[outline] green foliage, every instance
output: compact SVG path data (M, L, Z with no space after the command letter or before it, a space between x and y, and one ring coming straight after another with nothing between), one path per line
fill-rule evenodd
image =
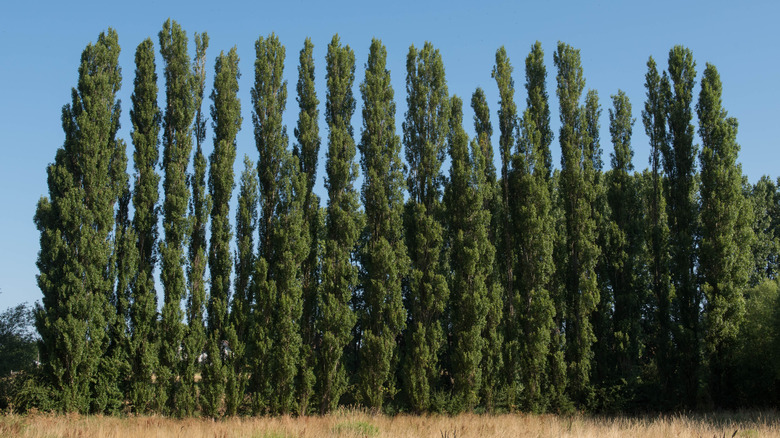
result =
M164 412L177 415L180 405L180 382L178 378L181 345L185 335L184 316L181 305L186 289L183 266L185 239L188 227L187 210L190 194L187 184L186 172L192 147L191 127L194 114L194 102L191 86L193 81L190 69L186 34L177 23L168 19L159 35L161 53L165 66L164 73L166 85L166 106L163 117L163 190L165 197L163 203L163 218L164 240L160 242L161 270L161 281L164 292L164 302L162 307L160 325L159 367L155 377L161 388L157 403L165 407Z
M569 392L573 400L583 403L589 397L591 361L593 354L592 345L596 341L591 320L591 315L599 301L595 267L599 254L599 249L596 244L596 221L593 208L597 193L596 175L600 168L600 149L598 141L598 96L594 93L588 92L584 108L578 105L585 82L583 77L579 51L559 42L554 61L558 71L557 79L561 126L559 136L562 152L560 189L565 219L566 252L563 263L557 270L564 277L566 354L569 376Z
M315 183L319 151L321 143L318 124L319 113L315 85L315 70L313 56L313 44L308 37L300 53L299 60L297 89L299 110L299 117L294 133L297 141L293 148L293 155L298 157L302 172L306 175L307 182L305 195L304 214L305 227L308 231L311 243L309 253L303 267L303 313L301 324L304 364L301 368L298 385L300 397L299 413L305 414L308 410L314 387L315 349L315 329L317 310L317 296L320 277L320 245L318 241L320 230L320 201L318 196L312 192Z
M699 388L701 354L700 349L700 313L701 295L696 285L695 269L696 253L696 239L698 216L696 201L695 162L697 148L693 143L694 129L692 123L692 94L695 83L695 63L690 50L681 46L676 46L670 50L668 66L671 90L667 95L668 142L662 146L664 171L666 175L664 191L666 195L669 226L670 274L675 296L672 300L672 319L678 321L673 332L678 357L674 360L682 403L688 407L695 407Z
M0 315L0 377L6 377L14 371L24 370L32 366L37 357L38 351L35 336L31 331L35 321L32 308L24 303L3 311Z
M485 173L485 162L480 144L476 141L471 143L471 156L469 156L468 139L462 125L462 101L457 97L452 97L451 104L450 130L448 142L451 161L450 176L444 197L447 225L450 268L450 305L452 334L451 371L454 382L454 392L464 410L472 410L477 406L482 383L482 362L486 344L483 334L486 326L490 295L489 282L492 278L495 249L490 241L488 232L491 216L484 202L485 192L492 193L492 187L488 186Z
M206 158L201 148L205 139L205 118L202 114L202 103L205 85L205 54L208 44L208 35L195 33L196 53L192 67L191 84L195 114L193 131L196 142L196 149L193 160L194 173L188 178L191 189L188 236L189 262L187 269L188 291L185 310L187 324L182 344L182 355L179 374L180 390L175 413L181 416L191 416L199 406L200 398L195 380L196 375L203 370L201 356L205 350L207 338L204 315L206 300L205 274L207 260L206 233L208 214L211 208L211 200L206 190Z
M154 271L157 260L159 176L156 170L159 160L159 137L161 113L157 103L157 82L153 41L147 38L138 46L135 56L136 67L130 114L132 125L131 137L135 148L133 158L136 175L132 200L134 209L133 224L138 258L138 274L133 282L130 309L130 325L132 329L130 339L130 351L131 379L128 397L135 412L148 413L160 407L156 404L157 387L153 380L158 364L159 338L157 316L157 297L155 289Z
M394 373L399 357L396 341L405 327L406 313L402 300L402 282L409 269L409 261L403 236L403 165L400 158L400 139L395 133L395 110L394 93L390 81L390 73L386 66L387 48L378 40L373 38L366 67L365 79L360 86L363 102L363 124L359 147L364 178L362 196L366 220L361 237L359 257L362 268L360 275L364 303L363 312L359 315L363 342L360 352L358 390L362 403L376 411L381 410L386 397L392 398L397 391Z
M708 63L703 75L698 103L696 107L699 119L699 134L702 140L701 160L701 212L701 239L698 271L702 281L701 291L706 299L704 314L704 351L708 359L710 395L718 405L723 405L727 398L725 377L730 360L729 355L738 339L739 327L744 320L745 306L743 291L748 282L753 234L753 217L752 204L743 196L741 166L736 162L740 146L736 143L737 123L735 118L727 116L721 102L722 86L717 69Z
M404 389L410 407L420 413L428 408L436 377L440 375L440 354L445 341L441 319L447 303L449 292L441 264L443 237L443 228L439 217L441 210L440 201L442 181L441 168L444 157L450 110L443 63L439 52L429 42L420 50L411 45L407 57L407 110L403 127L406 160L409 167L408 182L409 195L405 210L404 225L411 266L405 292L405 302L409 315L404 340L406 349L403 361Z
M647 252L646 268L649 272L649 278L653 301L653 311L651 316L654 322L651 335L648 339L648 352L654 352L652 359L656 367L663 398L671 394L673 369L672 358L673 347L671 333L671 303L674 291L671 286L669 240L669 228L666 203L664 171L662 167L662 152L666 146L667 138L667 119L668 97L670 92L667 74L659 75L655 62L651 56L647 63L648 70L645 76L646 100L642 114L643 125L650 142L649 170L644 173L649 173L650 184L645 184L642 194L647 211L644 227Z
M41 234L41 247L37 263L39 269L38 284L43 295L42 305L36 306L36 326L41 337L40 350L44 376L58 402L58 409L65 412L103 411L112 388L118 380L100 372L105 370L105 355L110 342L106 328L113 324L115 312L109 300L114 290L113 248L114 208L118 198L116 178L123 172L126 162L116 163L114 159L124 155L124 143L115 137L119 126L120 107L116 98L121 82L121 70L118 65L119 46L116 32L110 28L107 33L101 33L96 43L88 45L82 53L77 87L72 92L72 103L63 107L62 122L65 138L64 144L57 152L54 162L47 167L49 196L39 199L34 221Z
M503 290L501 286L501 273L493 266L491 275L486 279L487 297L486 320L482 335L484 339L481 368L482 372L482 390L480 396L487 410L491 412L495 409L496 403L503 380L502 374L503 368L503 352L504 338L502 329L503 309ZM492 133L489 110L484 91L478 87L472 96L471 105L475 112L474 121L477 141L480 149L480 163L474 163L480 165L484 174L484 182L480 188L483 205L483 209L490 213L490 223L486 224L489 241L493 248L495 261L495 249L498 242L497 228L501 210L500 187L496 179L496 171L493 161L493 149L490 140Z
M254 301L251 333L249 337L253 343L250 350L252 375L250 389L253 395L253 411L259 412L270 408L272 370L271 337L274 332L272 325L278 302L272 271L274 253L280 250L271 245L272 225L281 193L279 186L286 150L287 140L286 129L282 124L282 115L285 109L287 93L286 88L287 82L283 80L285 50L276 35L272 34L267 38L259 37L255 44L256 55L255 66L255 82L251 92L255 140L259 155L258 168L260 212L258 227L258 251L252 283Z
M355 66L354 53L349 46L343 47L336 34L329 45L326 60L327 95L326 100L326 121L329 127L325 185L328 191L328 199L322 279L318 304L320 315L316 325L322 341L318 352L317 382L321 414L335 409L347 386L346 373L342 356L349 340L351 331L356 321L356 317L349 304L357 284L357 268L353 262L353 255L361 226L358 211L358 196L353 184L359 171L354 160L356 150L351 122L355 107L355 100L352 93Z
M748 186L746 195L750 198L754 214L753 231L755 236L754 245L751 251L754 258L754 268L751 273L749 282L753 287L766 279L777 279L780 268L780 223L780 192L776 183L767 176L762 176L752 187Z
M500 191L501 204L497 211L496 229L497 237L496 243L497 253L504 256L498 258L498 269L504 291L510 292L514 290L514 270L515 259L513 238L510 221L510 199L509 172L511 161L511 150L515 143L515 135L517 127L517 109L514 99L514 81L512 77L513 68L509 60L503 45L496 53L492 76L496 81L500 97L498 114L500 137L499 143L502 166L501 170ZM505 307L506 335L509 343L515 337L514 328L509 322L516 319L516 310L512 300L505 299ZM512 356L511 346L505 352L505 364L508 368L506 375L512 375L514 371L516 358ZM517 388L510 388L510 393L517 394Z

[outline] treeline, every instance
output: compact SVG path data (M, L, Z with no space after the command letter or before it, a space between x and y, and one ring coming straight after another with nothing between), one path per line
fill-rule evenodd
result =
M194 33L194 58L185 31L169 19L158 34L162 68L155 66L155 43L149 38L137 46L130 114L134 170L128 170L127 143L118 137L122 75L116 31L109 29L83 51L71 103L62 108L65 140L48 169L49 196L40 199L34 220L41 233L38 282L44 298L35 310L41 365L17 395L17 406L80 412L218 416L244 414L326 413L342 405L360 405L376 411L628 411L735 407L777 403L778 364L775 357L780 190L768 177L751 187L738 165L737 122L723 109L718 69L706 64L695 100L696 64L688 48L671 48L666 71L648 59L642 124L650 140L650 168L636 172L631 141L636 116L622 90L609 97L610 169L605 170L600 133L603 109L596 90L586 90L579 50L560 42L553 55L561 128L552 132L544 53L538 41L525 60L525 110L516 105L515 70L502 46L491 70L500 94L495 120L481 88L471 96L476 136L470 140L464 129L463 99L449 94L441 54L429 43L409 49L406 66L406 109L400 138L396 133L396 106L383 44L374 38L362 74L357 79L355 52L335 35L326 49L326 201L313 192L322 137L311 40L300 50L296 96L298 117L291 141L281 120L288 101L284 46L274 34L255 41L254 83L249 97L257 153L235 178L236 134L243 126L236 47L215 57L212 92L206 97L208 34ZM560 168L554 167L550 152L556 137L562 150ZM499 133L500 170L494 166L493 124ZM351 121L360 99L362 124L357 135ZM205 155L207 124L211 125L213 152ZM158 106L158 86L164 86L165 104ZM237 210L229 210L237 186ZM696 128L703 144L693 143Z

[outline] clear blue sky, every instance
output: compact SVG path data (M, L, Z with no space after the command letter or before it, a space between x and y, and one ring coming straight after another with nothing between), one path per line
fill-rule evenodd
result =
M518 1L382 2L379 7L368 1L288 1L231 3L224 1L153 2L143 1L44 2L34 1L5 1L0 16L0 233L0 310L24 301L33 302L41 298L35 279L39 236L32 221L37 200L47 193L45 170L64 140L60 123L61 107L70 101L70 90L76 83L80 52L108 26L118 31L124 80L120 96L123 104L121 137L129 141L129 113L134 71L133 57L136 46L148 36L156 42L161 25L168 16L178 21L191 37L194 31L207 31L211 38L208 56L207 96L213 81L213 61L219 51L238 46L242 76L240 84L244 123L238 139L237 172L244 154L257 158L252 132L249 91L253 81L254 43L258 36L275 32L287 48L288 105L284 120L291 138L297 115L295 92L297 56L307 35L314 41L318 93L323 113L325 48L335 32L355 50L357 63L355 89L358 105L353 123L358 136L361 123L358 84L363 78L363 68L372 36L384 41L396 96L398 131L405 109L405 58L409 46L431 41L442 52L450 94L459 94L467 103L476 86L485 88L495 128L498 93L490 76L496 49L504 44L515 68L516 98L521 113L525 105L523 62L532 44L539 39L545 51L553 124L556 134L559 125L552 54L559 39L581 50L586 87L598 90L602 105L602 146L608 166L611 149L608 132L609 96L622 88L630 97L637 122L634 128L635 167L646 168L648 148L640 118L646 92L643 87L647 58L652 55L664 69L669 48L678 43L691 48L700 74L706 61L718 66L724 86L723 102L730 115L738 118L743 170L753 183L763 174L779 177L780 147L776 128L780 122L780 36L777 29L780 5L777 1L744 2L667 0L647 2ZM326 145L322 146L316 191L322 193ZM465 108L467 131L473 135L471 108ZM557 167L560 154L556 136L553 152ZM321 121L321 136L326 139L327 130ZM210 131L206 152L211 150ZM158 54L158 76L162 72Z

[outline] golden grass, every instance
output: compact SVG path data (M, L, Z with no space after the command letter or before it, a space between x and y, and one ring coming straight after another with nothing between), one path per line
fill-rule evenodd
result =
M315 438L342 437L350 438L413 437L449 438L534 437L725 437L780 437L780 417L776 412L697 415L693 416L678 415L635 418L510 414L492 416L465 414L454 417L442 416L375 416L359 411L345 411L322 417L244 417L215 421L203 419L188 419L178 420L161 417L116 417L37 414L23 416L11 414L0 416L0 437L103 437L107 438L178 437L184 438L221 437L278 438L309 437Z

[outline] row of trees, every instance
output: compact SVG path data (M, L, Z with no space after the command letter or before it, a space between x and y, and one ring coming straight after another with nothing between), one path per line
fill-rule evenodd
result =
M623 91L610 97L611 170L603 170L599 94L586 88L578 50L560 42L553 56L560 111L561 168L554 169L550 152L553 141L543 48L536 42L525 61L526 110L518 113L513 67L503 47L498 50L492 73L500 94L498 114L500 174L494 165L490 111L482 89L471 96L476 136L470 140L463 127L463 100L448 93L441 55L430 43L409 49L406 68L407 111L398 137L394 96L382 42L373 39L360 88L363 122L357 144L352 121L355 109L355 53L335 35L327 48L325 114L327 133L325 208L313 190L321 142L312 42L307 39L299 56L297 99L299 112L292 149L282 117L286 107L285 48L274 34L257 39L251 100L257 159L244 158L233 227L229 208L235 185L236 136L242 125L237 49L216 57L210 112L203 113L209 35L194 33L195 57L190 60L187 35L175 21L167 20L158 36L165 88L164 108L159 107L154 43L148 38L137 47L131 111L134 177L131 189L125 142L117 137L121 109L116 96L122 80L116 31L108 30L84 50L72 102L63 108L64 143L48 170L49 196L40 199L35 218L41 237L38 280L44 299L35 311L42 363L35 402L60 411L161 413L174 416L328 412L343 404L414 411L496 409L530 410L726 407L745 402L744 383L738 373L749 285L776 278L778 189L767 178L754 188L746 185L737 162L736 123L721 106L721 84L715 66L706 65L697 106L701 151L693 143L695 63L689 50L678 45L670 51L668 69L660 74L651 57L646 78L647 100L641 117L651 142L650 169L634 172L631 138L634 121L631 105ZM204 153L209 118L214 146L208 158ZM161 312L154 277L158 267L163 291ZM762 300L776 295L776 286L766 284ZM753 199L765 207L754 220ZM449 157L449 176L441 170Z

